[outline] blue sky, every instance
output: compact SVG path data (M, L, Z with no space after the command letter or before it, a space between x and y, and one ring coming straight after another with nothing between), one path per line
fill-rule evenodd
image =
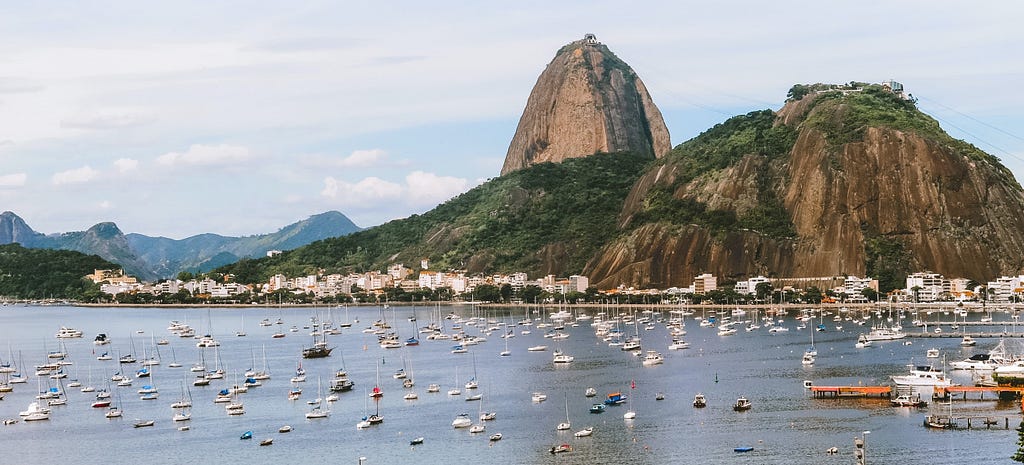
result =
M1022 55L1024 6L1013 2L900 1L844 3L842 8L821 2L535 2L215 2L43 2L0 3L0 210L13 210L38 231L50 233L85 229L99 221L115 221L124 231L178 238L204 232L232 235L261 234L326 210L339 210L364 227L419 213L496 175L536 77L561 46L591 31L639 73L664 115L674 146L732 115L765 108L779 109L792 83L899 80L949 132L999 157L1021 180L1024 172L1024 65Z

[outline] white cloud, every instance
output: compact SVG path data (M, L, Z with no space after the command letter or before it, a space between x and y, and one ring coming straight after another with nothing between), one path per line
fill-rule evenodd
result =
M408 207L418 208L435 205L463 192L470 187L469 181L462 178L438 175L421 171L415 171L406 175L404 184L388 181L375 177L367 177L355 183L346 182L332 177L325 177L321 196L339 201L342 206L363 206L367 204L398 203Z
M99 173L99 171L93 169L89 166L84 166L80 168L55 173L52 177L52 183L56 185L82 183L90 181L97 177Z
M134 171L138 168L139 162L138 160L126 158L121 158L114 161L113 164L119 173L124 174L129 173Z
M352 152L349 156L344 158L339 162L339 166L346 167L365 167L372 166L381 162L387 158L387 152L381 149L373 149L369 150L357 150Z
M251 158L249 148L224 144L218 145L212 145L194 144L184 153L172 152L161 155L156 159L158 163L169 166L178 165L201 165L206 166L231 164L245 161Z
M61 120L60 125L62 128L99 130L108 129L117 129L144 125L155 121L155 117L144 113L129 111L102 111L96 113L75 115Z
M356 205L375 202L393 201L402 197L404 189L401 185L375 177L368 177L356 183L351 183L335 179L334 177L325 177L324 182L324 188L321 192L322 196L334 199L340 199L344 205Z
M406 176L407 196L411 204L418 206L433 205L443 202L467 190L470 184L467 179L448 176L439 176L433 173L414 171Z
M15 173L14 174L0 175L0 187L20 187L25 185L27 178L27 173Z

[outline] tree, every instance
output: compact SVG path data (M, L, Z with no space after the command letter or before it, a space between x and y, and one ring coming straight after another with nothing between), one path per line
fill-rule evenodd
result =
M538 286L534 285L528 285L523 288L522 293L522 298L524 302L529 303L536 302L543 292L543 289Z
M499 290L500 295L502 302L509 302L513 294L513 290L510 284L505 283L501 286Z
M878 300L878 292L871 288L864 288L860 293L868 299L868 301L875 302Z
M806 288L804 293L803 300L806 302L816 304L820 303L823 297L822 291L818 288L814 286L809 286L811 287Z
M761 300L765 300L774 293L774 288L770 283L766 282L760 282L755 287L755 292L757 299Z
M500 290L496 285L484 284L476 287L473 293L474 300L489 302L497 302L501 297Z

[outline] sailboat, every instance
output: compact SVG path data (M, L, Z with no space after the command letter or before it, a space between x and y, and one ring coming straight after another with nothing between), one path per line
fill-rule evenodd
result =
M508 331L508 326L506 322L505 327L506 333L504 337L505 347L504 351L500 352L499 356L510 356L511 352L508 348L508 339L514 335L513 332Z
M364 415L360 421L356 425L357 429L362 429L367 428L372 425L369 420L369 416L366 414L367 410L367 403L369 398L367 395L364 399ZM365 388L364 391L365 394Z
M447 392L448 395L453 396L461 395L461 390L457 387L459 386L458 377L458 366L456 366L456 368L455 387L454 387Z
M371 398L378 399L383 396L383 392L380 386L380 380L379 375L380 367L379 362L376 367L376 383L371 392L370 395Z
M477 372L476 374L475 352L473 355L473 362L474 372L473 376L470 380L466 382L465 387L467 390L472 389L478 389L478 383L476 379Z
M314 405L313 409L305 414L306 419L311 419L324 418L328 417L330 412L329 409L325 411L321 409L321 402L318 400L322 398L322 381L318 376L318 396L317 401Z
M571 423L569 418L569 414L567 398L567 393L564 394L565 408L565 412L566 416L565 421L558 424L556 428L557 431L567 430L571 428Z
M636 413L631 407L632 398L635 396L632 390L635 390L636 386L635 380L631 380L631 392L629 398L627 399L628 405L628 409L626 413L624 413L623 418L626 420L631 420L636 418Z

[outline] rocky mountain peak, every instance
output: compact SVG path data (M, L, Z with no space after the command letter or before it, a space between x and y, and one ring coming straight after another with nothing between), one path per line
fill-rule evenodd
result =
M515 134L510 144L501 175L535 164L588 156L595 153L627 151L659 158L671 149L669 134L661 114L638 75L590 33L582 39L572 42L561 48L539 77L529 97Z

